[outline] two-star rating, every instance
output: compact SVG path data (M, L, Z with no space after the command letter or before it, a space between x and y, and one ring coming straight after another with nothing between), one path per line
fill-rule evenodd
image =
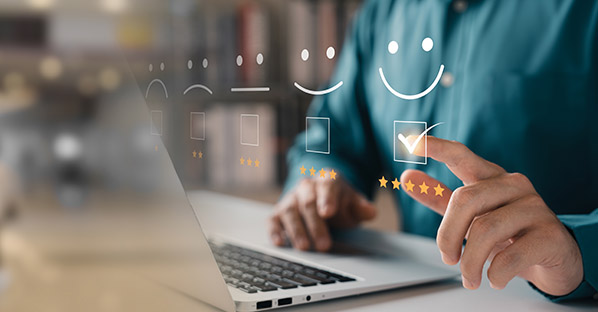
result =
M400 186L403 185L404 190L408 192L415 192L414 187L418 186L420 194L424 194L433 195L428 192L430 186L426 185L425 181L418 185L414 184L411 180L405 183L400 183L396 177L393 181L389 181L392 183L394 189L400 190ZM433 188L435 192L434 196L438 196L443 197L443 192L446 190L439 184ZM382 178L378 180L380 184L379 188L387 188L387 183L389 182L383 175Z
M259 168L261 163L258 159L253 160L250 158L244 159L246 158L241 157L239 161L241 166L247 166L252 167Z
M309 170L303 166L300 169L301 176L302 175L307 175L307 171L309 171L309 176L312 177L326 178L326 177L328 173L329 178L336 181L336 177L338 173L333 170L327 171L322 168L318 171L315 170L313 166Z
M202 151L197 152L195 149L192 153L193 158L196 158L203 159L203 155L204 155Z

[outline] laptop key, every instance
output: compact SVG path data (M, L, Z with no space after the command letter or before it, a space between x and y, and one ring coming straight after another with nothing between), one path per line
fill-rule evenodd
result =
M313 280L302 277L300 275L296 275L292 277L288 277L283 280L288 281L292 283L295 283L300 286L307 287L313 286L317 285L317 282Z

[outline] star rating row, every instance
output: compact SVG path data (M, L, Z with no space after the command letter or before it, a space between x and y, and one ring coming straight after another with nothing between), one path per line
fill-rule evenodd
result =
M382 178L378 179L380 183L380 188L387 188L387 182L391 182L393 189L400 190L401 185L403 185L404 190L408 192L415 192L414 189L417 185L421 194L426 194L430 195L432 194L427 192L430 186L426 185L425 181L418 185L414 184L410 179L408 182L404 183L399 182L397 178L392 181L388 181L383 175ZM435 192L434 196L438 196L443 197L443 192L446 190L439 184L433 188Z
M310 177L314 177L318 176L320 178L326 178L327 174L330 179L335 180L336 180L337 173L333 169L329 171L324 170L324 168L322 168L318 171L312 166L310 170L306 169L303 165L300 169L301 176L302 175L307 175L307 171L309 171L309 175ZM315 174L318 173L318 175Z
M241 157L239 161L241 166L246 166L253 167L257 168L260 167L261 162L257 159L254 160L254 161L250 158L244 159L246 158Z
M201 151L197 152L195 149L192 153L193 158L196 158L203 159L203 152Z

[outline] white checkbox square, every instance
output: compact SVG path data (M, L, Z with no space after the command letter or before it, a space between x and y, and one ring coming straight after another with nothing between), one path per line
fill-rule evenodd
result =
M260 126L259 115L255 114L240 114L240 144L248 146L259 146L260 140Z
M205 140L206 134L205 135L206 125L206 116L205 112L190 112L190 138L193 140Z
M421 141L423 141L425 153L425 157L418 156L411 153L406 145L399 138L399 134L402 134L405 138L411 135L419 136L427 129L427 122L413 121L401 121L395 120L393 123L393 137L394 159L395 162L399 162L415 164L427 165L427 133L422 137Z
M153 135L158 136L162 136L163 130L163 112L159 110L153 110L151 111L150 112L150 134Z
M330 154L330 118L326 117L306 117L305 148L306 152L313 153L326 154Z

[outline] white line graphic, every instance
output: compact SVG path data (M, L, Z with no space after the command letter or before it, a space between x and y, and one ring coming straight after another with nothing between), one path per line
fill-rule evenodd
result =
M270 91L270 87L251 87L247 88L231 88L231 92L268 92Z
M327 149L326 151L322 151L314 150L308 148L308 140L307 131L305 131L305 140L306 152L316 153L323 154L330 154L330 118L326 117L306 117L306 129L308 129L308 121L311 120L325 120L327 123L327 133L328 137L327 144Z
M196 84L189 86L183 93L183 95L185 95L189 92L194 89L202 89L206 91L210 94L212 95L213 94L212 90L210 90L207 86L200 84Z
M427 89L420 93L412 95L403 94L395 90L391 87L387 81L383 71L382 67L379 68L379 73L383 83L388 90L394 95L402 99L409 100L413 100L418 99L426 95L432 91L436 86L440 80L442 76L444 69L444 65L440 65L439 71L434 81Z
M206 128L205 112L191 112L190 115L190 139L195 140L205 140ZM202 121L202 129L201 136L195 137L194 134L193 136L195 127L194 126L194 116L198 115L196 116L202 116L203 120Z
M259 115L255 114L241 114L240 117L240 143L241 145L254 146L259 146L260 130L260 128ZM245 118L256 118L256 127L257 132L256 137L256 142L244 142L243 139L243 119L247 119Z
M149 94L149 91L151 87L154 83L159 83L162 87L164 91L166 98L168 98L168 92L164 83L159 79L155 79L151 81L146 90L146 92L145 97L147 98Z
M332 92L336 90L342 86L343 85L343 80L336 84L336 85L325 90L319 90L321 91L316 90L312 90L305 88L297 83L296 81L293 85L298 89L308 94L315 95L324 95Z

